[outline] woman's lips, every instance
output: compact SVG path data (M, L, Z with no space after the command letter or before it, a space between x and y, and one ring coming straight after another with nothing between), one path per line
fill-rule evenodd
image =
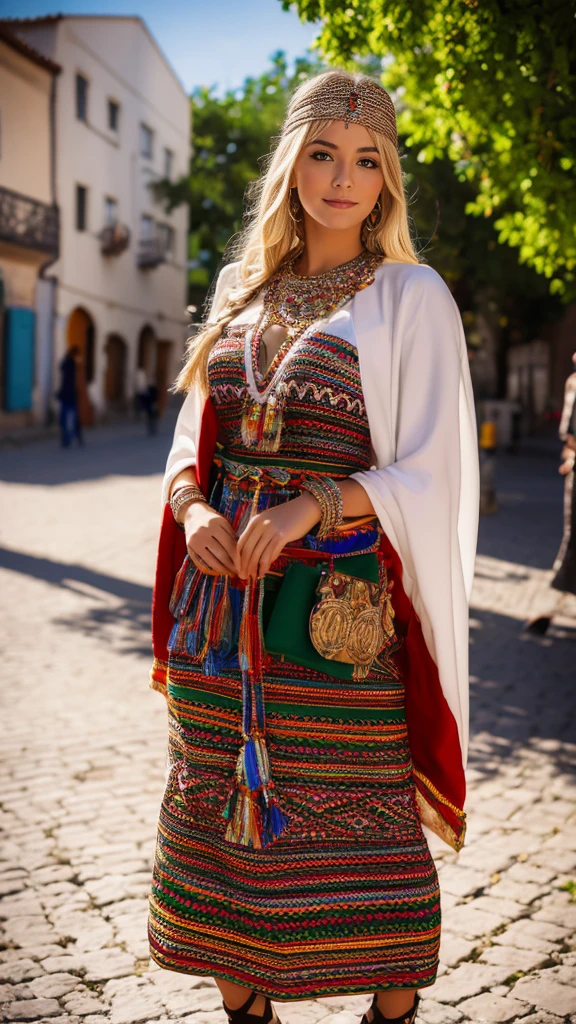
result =
M356 202L351 201L335 200L324 199L323 201L329 205L335 208L349 208L355 205L357 205Z

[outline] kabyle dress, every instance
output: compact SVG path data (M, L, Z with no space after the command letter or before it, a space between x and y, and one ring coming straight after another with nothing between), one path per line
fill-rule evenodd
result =
M291 550L288 544L271 568L284 570L293 559L376 551L395 629L365 678L346 680L270 655L257 636L261 688L250 695L261 711L266 750L256 751L270 806L266 828L253 835L238 809L238 755L246 756L242 659L248 641L241 628L246 610L246 583L236 578L203 574L186 555L174 582L169 605L174 624L170 634L164 691L168 706L169 734L167 781L161 805L149 908L148 941L153 960L165 969L227 979L281 1000L432 985L437 974L441 919L440 896L436 869L423 831L406 718L403 650L408 618L397 555L376 518L339 536L318 541L316 527ZM250 514L296 496L303 475L310 472L339 479L370 469L374 458L355 341L346 307L306 330L295 343L283 343L264 373L259 372L249 307L226 328L210 354L207 374L219 430L209 502L240 531ZM273 392L282 394L282 409L263 434L250 418L250 400Z

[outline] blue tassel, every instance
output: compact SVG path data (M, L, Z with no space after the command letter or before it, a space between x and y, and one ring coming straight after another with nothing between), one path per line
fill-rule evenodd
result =
M225 654L218 648L210 647L209 649L203 665L203 671L206 676L219 676L225 664Z
M270 830L274 838L278 837L282 833L288 822L287 816L280 808L274 798L269 808L269 820Z
M186 650L188 654L192 657L197 656L197 639L198 635L196 630L189 629L186 635Z
M244 769L246 784L250 790L256 790L261 786L264 780L261 778L259 769L254 740L251 736L246 742L244 748Z
M168 641L167 646L167 650L171 651L174 649L177 642L178 634L180 627L180 622L177 620L172 628Z

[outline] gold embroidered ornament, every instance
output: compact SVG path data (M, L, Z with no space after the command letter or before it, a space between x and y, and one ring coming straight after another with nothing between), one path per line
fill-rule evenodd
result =
M323 274L306 277L299 276L294 271L295 257L278 270L266 286L261 313L253 329L247 331L245 356L248 379L248 393L244 404L241 422L241 434L243 443L246 447L268 452L277 451L280 445L285 399L285 392L281 374L285 363L295 344L303 338L308 328L340 308L353 297L355 293L373 283L375 270L382 262L381 256L365 250L351 260ZM286 329L286 337L265 372L261 373L258 367L260 346L264 332L273 324L280 325Z
M354 665L354 678L361 679L367 676L377 655L396 640L391 592L394 581L388 583L387 573L381 583L376 583L336 571L323 573L317 588L317 594L320 598L310 613L310 638L316 650L322 657Z

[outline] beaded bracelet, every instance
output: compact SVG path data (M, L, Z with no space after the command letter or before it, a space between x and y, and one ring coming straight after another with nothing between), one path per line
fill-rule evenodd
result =
M176 489L169 502L173 515L175 521L179 528L184 530L184 526L178 518L178 514L182 505L190 502L201 501L206 501L206 497L200 488L193 484L186 484Z
M308 490L317 500L321 509L321 518L317 533L318 539L323 540L343 521L343 503L341 491L336 481L329 477L312 477L304 480L300 489Z

